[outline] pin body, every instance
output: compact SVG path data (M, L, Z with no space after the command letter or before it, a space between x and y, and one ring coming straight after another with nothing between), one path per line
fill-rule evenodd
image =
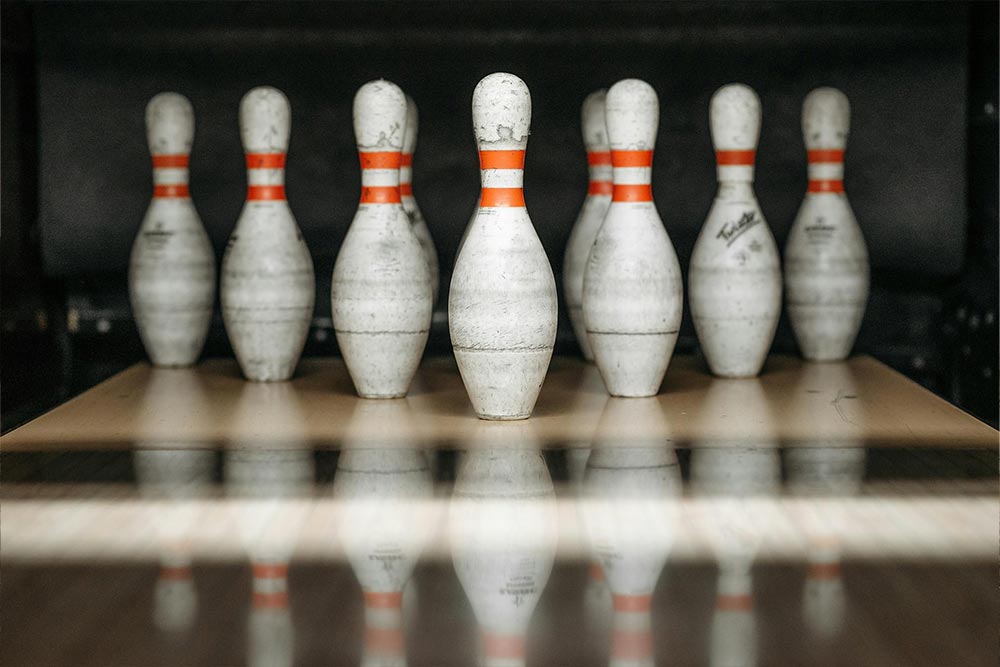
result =
M414 101L407 95L407 116L400 174L400 184L402 204L410 222L411 227L420 244L428 265L430 275L433 307L437 305L440 288L440 273L438 256L433 239L425 219L412 192L412 161L416 145L418 129L418 110Z
M406 97L395 84L380 79L366 84L359 89L354 101L354 125L362 168L362 191L360 204L337 256L333 273L331 293L333 324L339 347L358 394L367 398L388 398L404 396L420 361L429 331L432 307L430 275L426 259L401 203L399 172L406 119Z
M215 257L211 242L189 195L188 166L194 131L193 109L186 98L176 93L162 93L151 99L146 109L147 138L153 161L154 194L131 249L128 281L131 306L140 336L152 363L158 366L189 366L196 362L202 350L211 321L215 292Z
M557 301L554 278L546 255L525 208L522 189L524 152L530 125L531 102L527 85L513 74L497 73L482 79L473 94L473 121L480 153L482 185L481 202L455 264L449 296L449 326L456 360L471 401L480 418L501 420L529 418L551 360L556 331Z
M834 88L818 88L804 99L802 121L804 138L808 154L809 185L804 200L792 226L785 249L785 288L789 318L803 357L815 361L832 361L844 359L849 355L862 321L869 290L869 260L864 238L843 188L843 157L849 131L850 106L846 96Z
M712 372L721 377L748 377L758 375L765 361L780 317L781 295L780 261L776 244L753 191L754 161L760 126L760 103L754 90L739 84L731 84L719 89L712 98L710 120L718 167L719 190L693 250L689 274L690 307L701 349Z
M606 90L598 90L584 100L581 113L581 122L588 161L589 179L588 193L571 230L565 252L563 268L563 285L569 316L577 341L586 360L593 361L593 353L586 330L583 314L583 279L587 261L597 233L604 220L611 202L612 185L611 178L611 158L605 121L605 108Z
M645 82L629 78L616 84L608 92L606 106L607 127L614 173L612 201L589 255L583 282L583 309L587 332L598 368L610 394L623 397L651 396L658 392L675 346L681 321L683 294L680 267L676 254L653 202L650 182L652 160L659 115L659 105L655 91Z
M247 198L223 258L221 300L226 329L243 373L250 381L286 381L293 374L305 342L314 307L315 279L311 256L285 197L284 168L290 130L290 107L287 99L278 89L259 86L245 95L240 106L240 129L247 161L248 179Z

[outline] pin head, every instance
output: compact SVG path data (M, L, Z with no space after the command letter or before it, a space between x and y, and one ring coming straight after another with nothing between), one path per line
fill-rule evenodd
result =
M609 151L605 116L606 100L607 92L604 88L587 95L583 103L581 111L581 124L583 131L583 138L587 151L596 152Z
M606 121L609 144L612 151L633 150L650 151L654 149L657 133L659 117L659 104L656 92L647 82L636 79L625 79L614 84L608 91L606 99Z
M278 89L267 86L261 86L253 89L246 94L241 101L239 117L242 141L246 153L286 153L288 147L290 132L290 104L285 95Z
M149 150L154 155L189 154L193 143L194 127L194 117L192 105L188 99L182 95L174 92L164 92L153 97L146 106L145 117Z
M365 83L355 95L353 106L353 120L358 149L362 151L402 151L406 125L407 105L406 96L398 86L388 81L380 79Z
M530 130L531 108L530 93L526 84L517 76L507 73L494 73L482 79L473 92L472 111L474 130L480 150L516 150L525 148Z
M831 87L821 87L810 92L804 100L802 111L802 124L804 140L807 150L824 149L844 149L849 135L850 115L850 106L847 96L839 90Z
M405 133L403 143L403 152L409 154L414 153L417 139L418 126L418 109L413 99L408 95L406 95L406 122Z
M717 151L755 150L758 143L761 121L761 107L759 98L754 90L744 84L729 84L718 89L712 97L710 105L710 125L713 144Z

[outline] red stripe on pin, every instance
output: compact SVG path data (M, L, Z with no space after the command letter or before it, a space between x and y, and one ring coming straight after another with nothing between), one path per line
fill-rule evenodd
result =
M755 161L755 150L716 150L716 161L719 166L753 166Z
M524 658L525 653L525 640L523 636L519 635L504 635L489 633L485 633L483 637L484 651L485 655L491 658L514 659Z
M524 197L522 188L483 188L481 195L481 208L494 207L525 207Z
M593 195L613 195L613 186L611 181L590 181L588 188L588 194Z
M288 568L286 564L263 563L256 563L252 565L252 576L257 579L267 579L286 578Z
M154 185L153 194L153 198L185 198L189 197L189 186L186 184L174 184L170 185Z
M413 157L411 153L402 153L401 158L400 167L412 167L412 159Z
M412 184L408 183L400 183L400 192L401 196L407 197L412 196Z
M489 151L479 151L481 170L500 169L516 169L523 170L524 166L525 150L493 150Z
M844 159L844 150L838 149L818 149L807 151L808 163L841 163Z
M283 185L249 185L247 192L247 201L278 201L286 199L285 188Z
M365 591L364 596L365 606L372 608L399 608L402 603L402 592L377 592Z
M611 160L613 167L625 168L648 167L652 166L653 151L631 150L611 150Z
M616 612L645 612L651 609L651 595L613 595L613 607Z
M808 183L808 192L813 193L843 193L844 191L843 180L810 180Z
M392 204L401 202L401 192L399 186L362 186L360 203L365 204Z
M153 168L188 168L189 164L189 156L186 154L154 154L152 157Z
M647 184L640 185L620 184L614 184L612 194L612 202L649 202L653 201L651 185Z
M253 607L257 609L265 609L286 608L288 605L288 596L287 592L266 593L254 592L252 601Z
M588 163L589 166L611 165L612 163L611 151L591 151L587 153Z
M286 153L248 153L246 156L246 165L248 169L284 169L286 162Z
M360 161L362 169L398 169L401 165L401 153L392 151L386 151L384 152L363 152L359 153Z

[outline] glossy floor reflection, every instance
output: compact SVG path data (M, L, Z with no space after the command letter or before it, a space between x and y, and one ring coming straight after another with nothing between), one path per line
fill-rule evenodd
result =
M356 410L340 446L310 450L293 437L276 443L250 437L222 450L169 441L135 443L133 451L2 454L2 664L7 665L485 665L991 665L996 663L997 452L954 449L867 449L857 442L709 439L679 450L657 440L600 438L574 447L540 449L531 422L478 425L466 449L426 449L419 442L379 441L378 426L408 419L406 401L384 401ZM656 418L657 402L610 400L602 410L602 434ZM242 398L251 412L256 401L272 401L271 390L253 390Z

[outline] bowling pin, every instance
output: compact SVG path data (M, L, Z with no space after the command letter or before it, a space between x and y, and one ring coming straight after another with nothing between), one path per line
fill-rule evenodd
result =
M530 128L531 98L525 82L510 73L494 73L481 80L473 93L473 121L480 157L482 188L480 206L456 261L449 296L449 330L459 370L475 411L481 419L499 420L522 419L530 417L551 359L556 334L557 302L554 277L546 255L525 208L522 186L525 149Z
M337 256L333 272L331 292L333 326L339 347L358 394L365 398L393 398L405 395L419 363L427 340L432 312L431 278L427 260L401 203L400 168L406 121L406 98L399 86L384 80L376 80L361 86L354 99L353 119L361 165L362 186L360 204Z
M153 163L153 196L131 250L128 279L130 302L140 336L152 363L158 366L188 366L194 364L202 351L211 321L215 292L215 259L213 247L189 194L188 167L194 132L193 108L186 97L167 91L152 98L146 108L147 140Z
M601 89L590 94L584 101L581 112L581 123L588 162L589 178L588 192L570 233L565 252L563 270L563 285L569 316L577 341L586 360L593 361L593 355L583 318L582 299L584 269L596 235L604 219L611 202L612 187L611 176L611 158L605 121L605 108L606 90Z
M804 141L807 149L809 181L806 195L791 228L785 250L785 289L790 322L803 356L812 361L833 361L845 359L850 352L862 321L869 290L869 260L864 238L843 188L843 158L849 132L850 106L846 95L834 88L817 88L808 95L803 103L802 122Z
M440 270L437 252L429 228L413 194L412 187L412 162L417 139L418 127L418 109L411 97L407 96L407 117L400 171L400 190L403 207L408 217L413 231L419 241L427 262L431 278L432 304L436 307L439 297Z
M778 249L753 191L755 153L759 136L761 117L760 102L755 92L743 84L730 84L719 89L711 99L710 123L717 164L718 192L693 250L689 274L690 309L701 348L712 373L722 377L750 377L759 374L768 354L780 314L781 296L781 276Z
M676 254L653 202L651 184L651 167L659 116L658 98L651 86L640 80L628 79L616 83L607 93L606 118L613 170L613 196L606 218L597 234L587 262L583 283L583 305L585 324L597 366L610 394L621 397L647 397L658 393L676 343L681 320L683 297L681 273Z
M285 164L290 132L290 105L283 93L272 87L258 87L245 94L240 106L240 130L246 157L248 179L247 198L224 255L220 293L225 326L243 374L251 381L281 381L292 377L306 339L314 307L315 280L312 259L285 197Z

